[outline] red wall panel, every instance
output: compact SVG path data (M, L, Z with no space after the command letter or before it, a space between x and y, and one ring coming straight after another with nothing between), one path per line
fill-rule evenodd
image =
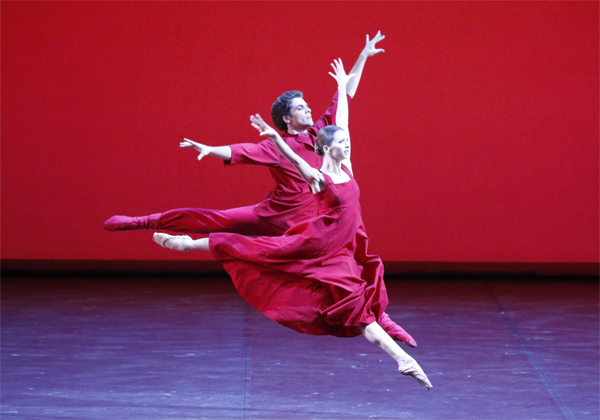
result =
M177 147L183 136L214 145L260 140L247 121L252 112L269 116L271 103L283 90L301 89L316 115L327 106L336 86L328 74L330 60L340 56L349 70L364 43L364 37L381 29L387 38L380 44L387 52L369 59L351 110L354 167L362 192L363 214L373 251L386 260L409 261L598 262L599 31L597 2L1 2L2 58L2 259L211 259L210 254L185 254L161 249L151 242L151 231L104 233L101 223L112 214L146 214L177 207L226 208L257 203L273 185L264 167L226 167L211 157L197 163L194 152Z

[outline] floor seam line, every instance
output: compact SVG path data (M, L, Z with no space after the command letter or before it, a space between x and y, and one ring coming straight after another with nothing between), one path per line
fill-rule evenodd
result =
M248 314L248 310L245 310L245 326L243 338L243 344L244 348L243 357L244 358L243 367L243 420L249 420L251 417L251 402L250 389L252 365L251 331L252 326Z
M495 293L490 289L489 291L499 310L501 315L528 361L531 365L553 400L564 416L568 420L577 420L575 418L558 392L552 385L541 367L535 359L532 353L529 349L513 323L508 316L506 310Z

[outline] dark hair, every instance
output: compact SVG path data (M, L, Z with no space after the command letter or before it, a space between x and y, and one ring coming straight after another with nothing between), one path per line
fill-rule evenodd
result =
M324 156L324 152L323 148L326 146L330 147L333 141L334 136L337 131L344 130L340 127L335 125L329 125L322 128L318 133L316 139L315 148L315 152L320 156Z
M291 101L295 98L302 98L303 96L301 91L294 90L292 91L288 91L284 93L274 102L272 106L271 113L272 119L275 126L282 131L287 131L287 123L283 120L283 116L290 115Z

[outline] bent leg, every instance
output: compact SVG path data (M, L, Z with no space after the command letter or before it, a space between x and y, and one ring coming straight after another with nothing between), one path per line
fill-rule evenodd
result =
M166 230L174 232L208 234L214 232L226 232L237 233L252 236L278 236L284 233L285 229L271 224L255 215L252 206L221 210L186 208L175 209L146 216L133 217L123 216L114 216L107 220L104 225L105 230L112 231L143 229Z
M385 331L376 321L368 325L360 327L361 331L367 340L383 349L388 354L398 363L398 369L402 374L414 377L421 385L428 389L433 387L426 375L416 361L402 349L398 345Z

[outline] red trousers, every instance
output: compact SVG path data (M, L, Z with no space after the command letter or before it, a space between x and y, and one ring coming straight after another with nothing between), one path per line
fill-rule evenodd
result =
M150 227L176 232L195 233L199 233L208 234L214 232L228 232L237 233L249 236L279 236L283 234L286 229L267 222L266 219L258 217L253 210L253 206L242 207L224 210L218 210L191 208L185 208L175 209L149 216L151 220ZM158 220L158 226L155 224Z

